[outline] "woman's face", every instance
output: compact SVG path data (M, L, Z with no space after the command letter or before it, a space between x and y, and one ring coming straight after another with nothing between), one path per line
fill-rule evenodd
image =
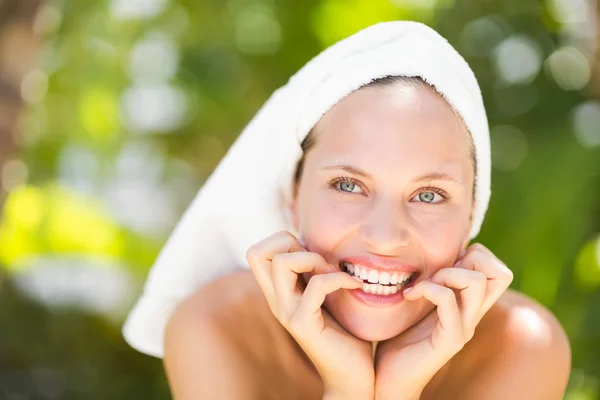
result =
M415 271L414 282L428 279L441 268L452 266L461 250L468 244L474 175L468 141L468 133L448 104L431 88L400 84L388 87L366 87L352 93L330 109L317 125L315 146L307 153L297 197L292 207L296 228L309 251L319 253L331 264L344 271L347 260L367 272L390 293L401 286L384 283L395 275L401 280L407 271ZM395 336L416 323L434 308L425 298L411 302L403 299L402 295L368 294L359 289L355 291L339 290L327 296L324 306L343 327L356 336L365 340L384 340ZM375 285L367 290L383 290ZM310 273L303 277L308 281Z

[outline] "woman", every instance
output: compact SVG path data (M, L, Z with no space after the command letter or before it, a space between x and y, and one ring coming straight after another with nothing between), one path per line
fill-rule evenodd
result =
M260 229L250 234L245 230L257 213L269 229L278 225L268 219L277 209L262 210L261 201L270 201L262 190L277 193L267 175L274 165L287 165L285 135L270 125L279 111L296 110L293 131L301 137L301 154L292 174L284 168L273 177L291 176L291 197L283 197L281 213L287 212L288 228L267 234L245 247L244 255L251 271L237 271L207 280L167 313L164 347L165 366L175 398L180 399L293 399L557 399L562 398L570 370L570 349L564 333L556 319L540 305L518 293L506 290L513 279L511 271L482 244L467 245L479 230L489 197L489 142L487 122L477 85L466 64L439 35L423 25L404 21L376 25L349 38L318 56L290 81L292 89L280 93L251 124L250 133L240 137L197 199L232 199L238 203L221 204L219 210L232 210L230 215L204 221L221 221L212 236L226 235L229 245L240 237L256 239ZM266 163L255 178L240 169L244 147L260 161L261 154L275 154L272 164ZM197 200L191 210L207 209L209 202ZM350 91L340 85L357 76ZM130 342L143 348L142 342L126 332ZM437 56L445 61L443 69L433 61ZM145 305L155 287L147 286ZM240 174L234 181L227 168ZM186 219L201 221L189 211ZM175 234L182 238L183 227Z

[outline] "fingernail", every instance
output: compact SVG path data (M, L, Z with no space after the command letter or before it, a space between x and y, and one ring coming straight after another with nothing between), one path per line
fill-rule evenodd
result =
M459 260L455 262L453 266L453 267L457 267L461 264L462 260Z
M404 288L403 293L407 293L412 290L412 287L409 287L405 289Z

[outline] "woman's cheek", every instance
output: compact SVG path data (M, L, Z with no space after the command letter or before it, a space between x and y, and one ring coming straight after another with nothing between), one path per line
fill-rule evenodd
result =
M355 225L357 220L358 208L355 204L349 204L329 199L323 199L321 200L312 202L310 210L307 214L306 224L302 226L306 237L311 237L317 243L321 243L320 247L331 250L342 240Z
M419 241L421 242L420 246L423 250L426 263L430 268L434 272L441 268L450 266L454 263L454 258L462 243L465 233L466 235L464 224L457 218L440 216L437 218L429 218L426 225L422 225Z

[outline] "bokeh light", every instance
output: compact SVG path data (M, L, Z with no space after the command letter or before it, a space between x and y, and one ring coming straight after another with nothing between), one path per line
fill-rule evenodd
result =
M522 35L514 35L505 39L495 48L494 52L495 64L499 78L507 84L528 83L535 79L540 69L542 62L542 54L537 42L526 36Z

